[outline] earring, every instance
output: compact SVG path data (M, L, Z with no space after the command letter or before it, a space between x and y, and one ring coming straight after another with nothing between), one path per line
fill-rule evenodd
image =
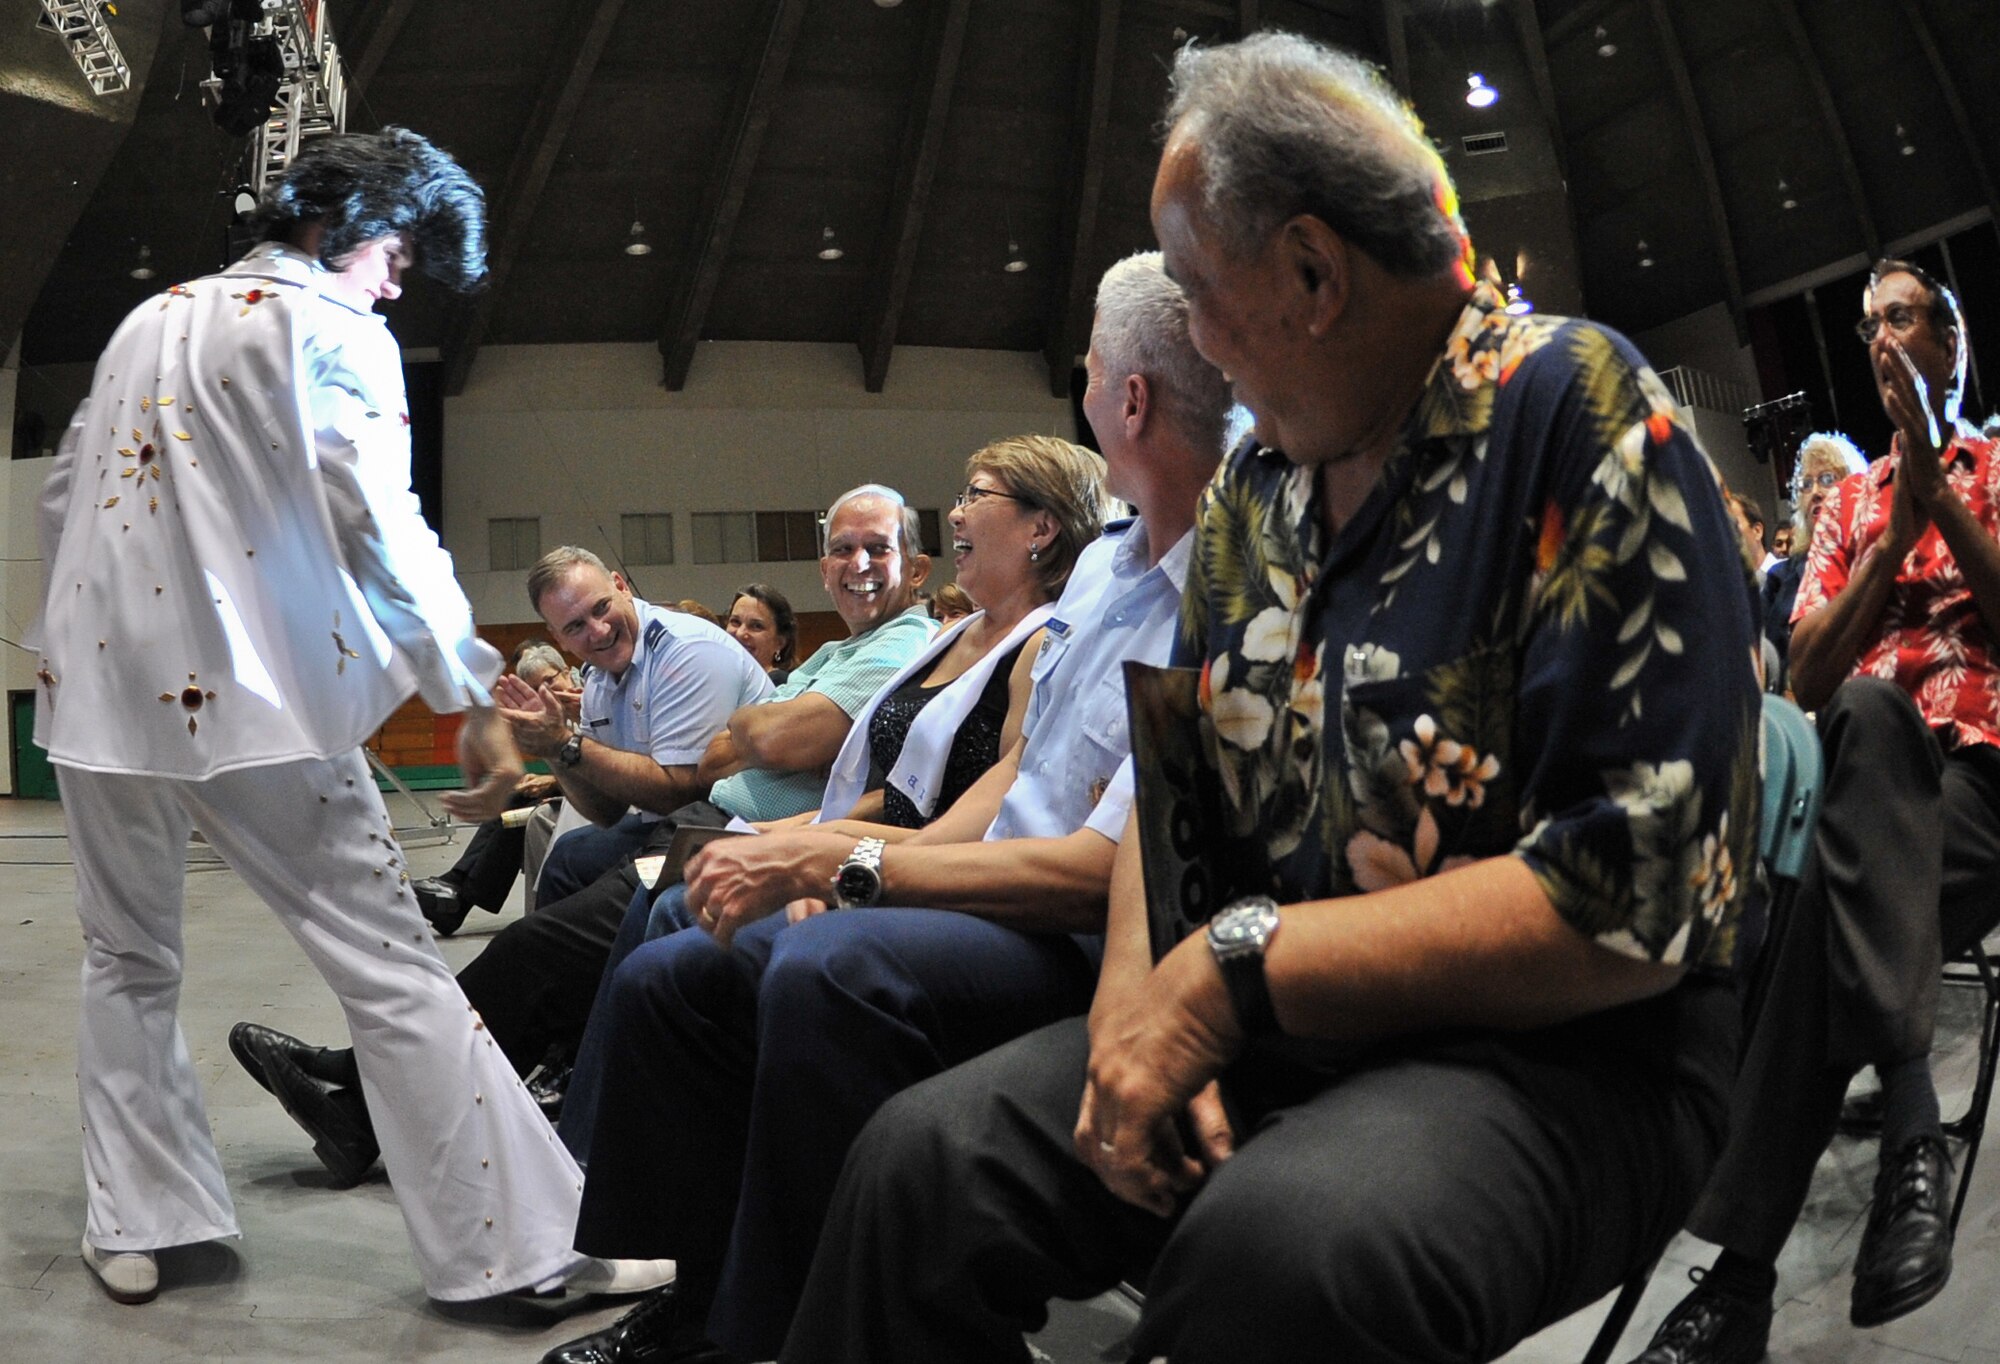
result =
M1030 563L1040 563L1041 551L1039 546L1031 542L1028 556Z

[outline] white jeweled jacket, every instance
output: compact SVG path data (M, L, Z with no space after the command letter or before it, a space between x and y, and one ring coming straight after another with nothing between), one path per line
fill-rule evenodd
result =
M197 779L233 769L335 755L360 745L414 689L440 713L487 702L500 655L474 635L470 609L410 487L409 423L398 347L382 319L322 293L326 272L301 251L266 242L224 273L175 286L131 312L98 363L91 393L70 424L41 497L40 529L49 590L32 640L42 655L35 735L55 763L94 770Z

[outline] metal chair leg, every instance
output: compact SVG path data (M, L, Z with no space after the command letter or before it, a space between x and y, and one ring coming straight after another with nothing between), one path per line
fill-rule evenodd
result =
M1582 1364L1607 1364L1628 1326L1659 1263L1658 1256L1624 1282L1607 1318L1601 1325Z
M2000 1062L2000 977L1996 976L1993 961L1982 945L1975 948L1971 954L1984 994L1978 1068L1972 1097L1965 1113L1946 1127L1946 1135L1965 1143L1963 1162L1957 1176L1958 1186L1955 1194L1950 1224L1954 1236L1963 1208L1983 1135L1995 1080L1996 1062Z

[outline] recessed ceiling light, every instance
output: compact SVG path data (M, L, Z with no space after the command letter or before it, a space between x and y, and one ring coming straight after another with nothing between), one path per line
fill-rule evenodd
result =
M1618 47L1609 37L1607 30L1604 25L1600 24L1595 27L1594 36L1598 43L1596 51L1600 58L1610 59L1618 53Z
M1495 88L1487 84L1480 73L1475 72L1468 75L1467 82L1468 89L1465 99L1467 104L1475 108L1488 108L1498 100L1499 94Z
M844 258L844 250L838 245L835 230L829 225L823 228L821 241L822 243L816 254L819 260L830 262Z
M1899 123L1895 125L1894 132L1900 144L1900 154L1907 157L1915 155L1918 150L1907 134L1903 126Z
M1636 247L1638 254L1638 266L1642 269L1652 268L1655 262L1649 251L1648 244L1643 239L1638 241Z
M1786 211L1795 210L1798 206L1798 202L1791 192L1788 183L1781 176L1777 183L1777 189L1781 197L1781 207Z
M1022 273L1029 269L1029 264L1022 255L1017 242L1010 238L1007 245L1008 257L1003 267L1006 273Z
M623 249L628 256L641 257L651 254L653 249L648 239L646 230L642 221L635 218L628 232L627 241Z
M138 247L137 261L129 273L130 278L143 281L155 278L156 272L152 264L150 249L148 245L142 244Z

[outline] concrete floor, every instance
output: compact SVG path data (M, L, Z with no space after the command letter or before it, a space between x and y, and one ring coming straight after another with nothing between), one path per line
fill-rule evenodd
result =
M245 1017L321 1042L341 1039L338 1009L286 934L234 876L197 852L188 887L187 976L181 1015L245 1232L242 1239L164 1253L161 1297L143 1308L120 1307L105 1298L77 1254L83 1216L73 1082L74 1013L80 942L57 806L0 799L0 865L9 890L0 935L0 1241L0 1363L94 1359L312 1361L533 1361L552 1346L613 1319L616 1305L562 1313L518 1304L444 1310L423 1297L392 1195L381 1174L354 1190L332 1191L297 1127L234 1063L224 1042L230 1024ZM1784 1259L1773 1359L1785 1364L2000 1361L2000 1127L1989 1136L1959 1234L1956 1278L1937 1301L1912 1317L1870 1333L1846 1325L1850 1264L1872 1176L1872 1150L1844 1140L1826 1158L1806 1217ZM1060 1306L1033 1348L1054 1364L1091 1364L1120 1338L1134 1316L1129 1305L1112 1295L1089 1304ZM1653 1282L1618 1359L1630 1359L1685 1288L1685 1266L1708 1262L1708 1248L1682 1237ZM1947 991L1940 1079L1949 1115L1969 1088L1975 1015L1967 992ZM1526 1342L1506 1358L1512 1364L1579 1360L1606 1307L1602 1303ZM499 917L476 913L442 950L458 966L518 910L518 903ZM430 875L451 863L456 847L410 846L412 872ZM417 811L401 800L391 805L398 824L417 824Z

